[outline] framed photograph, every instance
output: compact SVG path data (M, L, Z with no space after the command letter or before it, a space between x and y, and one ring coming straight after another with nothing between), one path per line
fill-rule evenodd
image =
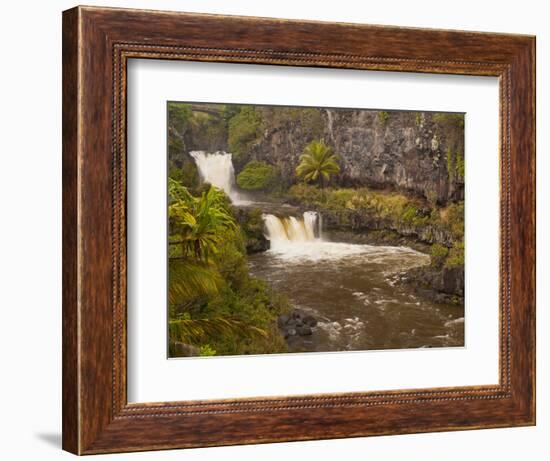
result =
M63 449L78 454L86 454L531 425L535 424L535 38L529 36L88 7L76 7L63 13Z

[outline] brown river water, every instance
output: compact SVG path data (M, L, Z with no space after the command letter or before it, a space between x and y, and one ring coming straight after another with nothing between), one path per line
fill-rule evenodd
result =
M251 274L265 280L275 289L287 296L294 308L309 313L318 319L318 323L310 336L291 336L287 341L291 352L310 352L464 346L464 309L459 306L436 303L418 296L412 286L397 282L405 270L431 262L429 256L406 247L377 246L326 241L319 237L317 230L307 228L315 222L311 215L304 214L304 218L278 218L273 215L264 215L268 236L271 241L271 250L249 256Z

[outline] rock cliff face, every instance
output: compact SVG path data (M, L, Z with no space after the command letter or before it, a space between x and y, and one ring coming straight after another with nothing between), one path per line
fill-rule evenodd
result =
M315 116L277 124L264 123L264 133L251 149L250 158L275 164L279 167L283 181L294 181L294 172L304 147L313 139L323 139L340 157L341 173L337 181L341 185L366 186L401 190L415 193L442 204L450 200L462 200L464 193L463 179L457 169L457 155L463 163L463 130L445 122L446 118L423 112L391 112L343 109L313 109Z
M393 231L397 236L407 237L413 240L426 244L438 243L446 247L451 247L454 241L453 237L449 231L440 227L429 224L417 225L403 222L397 223L363 211L349 210L334 211L330 210L322 210L324 228L328 231L345 231L367 235L374 231Z
M412 269L401 275L399 282L413 286L417 292L425 296L438 302L446 302L450 301L454 303L463 302L465 282L465 276L464 267L434 268L431 265Z

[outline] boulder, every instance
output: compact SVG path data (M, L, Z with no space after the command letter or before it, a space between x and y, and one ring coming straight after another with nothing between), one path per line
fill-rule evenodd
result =
M191 357L200 356L200 350L198 347L177 341L171 341L171 348L174 357Z
M278 317L277 322L279 328L282 328L289 323L290 317L289 315L283 314Z
M303 323L306 325L310 327L314 327L317 326L317 319L311 315L306 315L303 319Z
M298 327L297 326L296 332L297 330L297 334L301 336L305 336L312 335L312 331L311 327L310 327L306 325Z
M312 315L296 309L288 314L282 314L277 319L277 324L285 339L298 336L308 336L313 334L313 329L317 324L317 319Z

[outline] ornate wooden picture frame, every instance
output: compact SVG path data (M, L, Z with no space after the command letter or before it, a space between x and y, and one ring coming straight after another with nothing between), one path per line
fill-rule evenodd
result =
M79 7L63 12L63 449L78 454L85 454L301 440L531 425L535 424L535 38L528 36L346 24L86 7ZM490 76L500 78L500 330L499 361L500 379L498 385L337 394L138 404L127 402L126 285L126 65L131 58L239 63Z

